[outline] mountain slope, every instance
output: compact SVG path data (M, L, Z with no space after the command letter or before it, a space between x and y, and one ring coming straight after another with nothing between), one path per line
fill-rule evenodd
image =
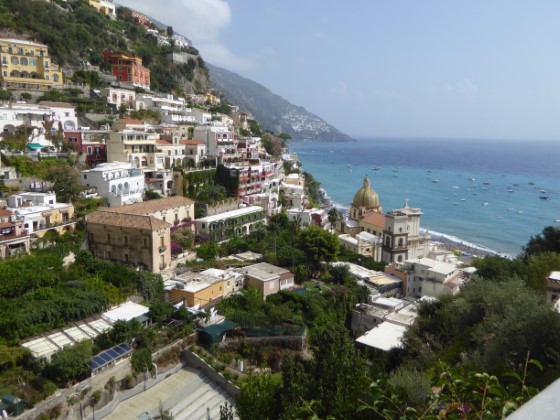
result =
M265 87L257 83L225 69L206 63L210 73L210 83L213 88L223 93L226 100L231 103L238 105L242 110L251 112L263 127L277 133L288 133L295 140L340 141L353 141L350 137L327 123L319 117L298 106L292 104L280 96L273 93Z

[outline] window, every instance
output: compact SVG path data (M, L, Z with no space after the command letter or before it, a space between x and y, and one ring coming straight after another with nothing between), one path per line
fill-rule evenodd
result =
M87 179L87 174L84 174L83 177L85 179Z

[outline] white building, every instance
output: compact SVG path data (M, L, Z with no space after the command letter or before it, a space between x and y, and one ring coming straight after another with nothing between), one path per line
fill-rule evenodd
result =
M145 185L145 179L142 170L129 163L117 162L101 163L93 169L81 171L80 176L80 181L82 185L96 188L99 196L107 198L111 207L115 207L142 201Z
M13 134L19 126L34 127L28 142L40 144L43 146L50 146L53 144L45 138L46 125L52 123L51 129L53 133L57 132L60 128L67 131L76 130L78 126L77 118L74 107L67 103L49 102L43 102L40 104L33 104L17 103L0 106L0 131L3 133Z
M403 291L407 296L420 297L426 296L433 297L437 297L443 295L452 295L458 293L463 281L461 272L455 265L426 258L410 259L405 261L400 268L407 273L407 283Z
M135 109L136 93L134 90L121 88L111 87L100 89L100 94L106 98L108 104L115 106L117 110L124 105L128 109Z
M212 114L208 111L203 109L197 108L193 108L192 110L195 121L198 124L206 125L211 124L212 120Z
M259 206L266 210L266 216L269 218L281 213L282 209L282 205L280 203L278 198L278 194L274 193L263 193L259 194L255 194L246 196L242 199L248 204L254 206Z
M304 187L296 184L290 184L283 181L280 186L280 190L284 197L286 208L292 208L301 209L305 207L308 202L307 198L305 194Z
M48 229L54 227L61 227L56 231L62 230L66 224L70 229L75 223L71 221L74 213L74 208L72 204L68 203L57 203L57 199L55 193L51 192L45 193L38 193L26 192L8 197L7 202L8 208L17 219L22 221L25 228L29 234L36 233L39 237ZM38 231L44 231L40 234L37 234Z
M139 110L146 109L160 112L162 124L177 124L194 123L195 119L191 109L186 104L185 98L176 98L172 95L168 94L157 95L151 94L139 94L136 98L136 109Z
M328 215L324 209L311 208L313 209L289 208L287 212L288 219L293 222L299 222L300 227L314 226L318 226L324 228L328 223Z
M203 141L206 145L206 152L208 156L219 157L223 157L224 159L238 157L237 143L234 132L230 131L226 126L198 126L194 128L193 135L193 139Z
M155 192L159 194L164 197L172 195L174 191L174 184L172 171L169 169L162 170L147 170L144 172L145 184L145 189L151 191Z
M258 225L264 223L265 215L264 209L258 206L250 206L214 215L196 219L196 232L200 235L204 235L217 240L224 240L234 236L246 235L256 229Z

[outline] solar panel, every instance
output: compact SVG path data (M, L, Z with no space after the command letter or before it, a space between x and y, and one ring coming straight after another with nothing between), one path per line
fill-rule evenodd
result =
M120 356L124 355L127 352L119 347L114 347L112 350Z
M103 367L124 356L132 351L132 349L127 343L122 343L94 356L90 365L92 370L96 370Z
M106 351L106 353L107 355L114 359L115 358L119 357L119 355L114 349L110 349Z

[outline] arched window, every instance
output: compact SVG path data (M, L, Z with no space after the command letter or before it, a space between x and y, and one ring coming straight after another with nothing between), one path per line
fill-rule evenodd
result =
M398 246L401 247L403 246L404 242L402 238L399 238L398 242Z

